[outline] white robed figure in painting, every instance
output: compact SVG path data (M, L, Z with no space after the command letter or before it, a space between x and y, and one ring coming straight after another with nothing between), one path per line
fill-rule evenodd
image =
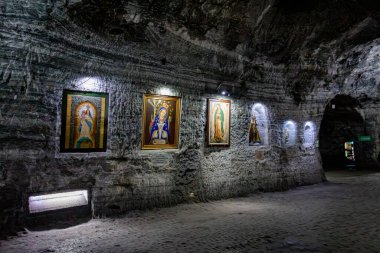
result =
M90 106L86 105L85 109L83 109L80 113L79 118L78 131L79 135L75 144L76 149L77 148L94 148L95 146L95 141L93 140L94 124L94 117L92 113L91 114Z

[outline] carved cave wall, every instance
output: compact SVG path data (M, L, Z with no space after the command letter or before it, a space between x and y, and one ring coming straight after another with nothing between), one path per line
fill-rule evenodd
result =
M259 191L285 190L296 186L321 182L324 177L318 150L315 145L303 146L303 131L305 122L311 121L315 123L317 135L325 106L336 94L357 91L354 96L376 97L379 91L378 79L373 80L378 70L372 69L373 76L363 75L359 78L367 88L361 92L354 89L352 84L358 83L357 75L350 74L363 68L362 61L347 67L343 61L325 64L338 74L336 80L327 78L332 86L326 87L320 77L312 80L314 87L300 103L295 102L286 86L298 72L299 65L291 67L281 64L273 64L264 57L253 64L234 52L212 48L205 44L192 42L174 33L168 33L150 42L115 43L80 26L70 20L64 1L51 2L42 1L32 4L27 1L15 1L2 5L0 64L1 77L0 88L0 231L17 230L27 215L27 198L32 194L62 191L73 189L88 189L90 193L91 209L94 217L124 213L128 210L167 206L189 201L203 201L244 195ZM59 153L62 95L64 89L109 92L109 112L107 152L82 154ZM163 94L169 89L171 94L182 98L182 105L180 129L180 146L178 150L153 151L141 150L141 134L143 93ZM215 87L222 83L238 83L241 73L247 76L241 94L232 97L231 147L207 147L206 142L206 117L207 98L221 97L209 91L208 87ZM261 146L248 146L248 132L252 107L256 102L266 106L269 118L268 131L268 144ZM377 40L357 48L360 54L354 54L355 48L342 57L346 59L369 61L364 67L370 68L379 59L370 59L372 50L379 47ZM283 125L286 120L293 120L296 124L296 139L294 145L283 145ZM367 118L372 118L370 125L378 144L378 124L377 106L364 101ZM376 143L372 149L375 161L380 150ZM160 36L155 31L160 28L151 25L151 36ZM86 81L92 80L93 85L89 87ZM370 94L371 88L376 90L376 94Z

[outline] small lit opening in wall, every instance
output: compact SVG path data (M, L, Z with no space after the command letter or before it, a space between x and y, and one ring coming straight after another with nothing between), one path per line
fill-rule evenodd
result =
M309 121L306 121L304 125L304 141L303 145L308 147L314 145L315 141L315 124L313 122Z
M82 206L88 205L88 194L87 190L81 190L77 191L65 192L60 193L48 194L36 196L29 196L29 209L30 213L37 213L56 210L73 207Z

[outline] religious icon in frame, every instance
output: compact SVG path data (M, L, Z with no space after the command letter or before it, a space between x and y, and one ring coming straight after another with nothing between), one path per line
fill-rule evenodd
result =
M207 144L210 146L230 146L230 132L231 110L231 101L222 99L208 99L208 108L207 131Z
M179 144L180 110L181 112L181 99L178 97L159 95L144 94L144 100L142 130L142 149L177 149Z
M260 135L256 118L256 115L254 114L251 119L249 130L249 145L252 146L257 146L262 144L261 138Z
M63 95L62 112L61 129L60 152L81 152L85 153L90 152L105 152L107 147L108 106L108 102L109 98L108 93L88 92L67 90L63 90Z

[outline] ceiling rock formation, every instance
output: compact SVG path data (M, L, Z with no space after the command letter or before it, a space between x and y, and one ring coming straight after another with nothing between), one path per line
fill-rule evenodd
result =
M289 75L285 90L292 95L297 103L304 101L306 96L313 90L313 86L316 82L315 78L331 82L333 78L328 72L330 60L338 58L341 54L359 44L363 44L379 37L380 33L380 4L376 1L364 0L310 1L290 0L282 1L278 0L212 1L184 1L180 0L172 1L128 1L120 0L106 1L84 0L82 1L68 1L67 6L70 18L79 25L89 29L111 41L121 43L138 42L158 44L160 39L170 33L194 44L229 55L236 55L243 59L244 66L235 73L236 79L241 79L245 81L255 81L260 75L256 74L252 76L246 69L259 68L263 65L257 59L276 65L283 65Z

